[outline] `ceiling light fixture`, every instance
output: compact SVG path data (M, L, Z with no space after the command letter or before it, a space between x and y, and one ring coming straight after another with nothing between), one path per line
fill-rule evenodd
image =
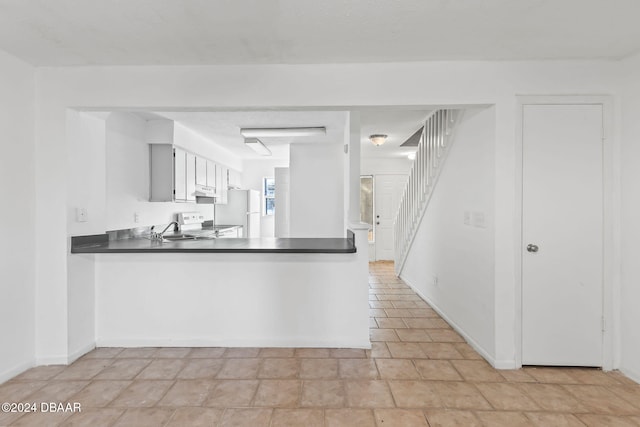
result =
M284 127L282 128L240 128L240 134L246 138L273 137L294 137L309 136L326 135L326 127Z
M368 137L375 146L379 146L385 143L387 136L386 134L373 134Z
M271 156L272 154L271 152L259 139L255 138L246 138L245 140L245 144L257 153L263 156Z

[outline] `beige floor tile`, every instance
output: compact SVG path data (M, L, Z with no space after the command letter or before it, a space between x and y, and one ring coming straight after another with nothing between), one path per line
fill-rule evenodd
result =
M185 365L185 361L177 359L155 359L136 376L136 379L145 379L149 380L153 379L162 380L166 380L175 378Z
M443 409L431 409L424 412L429 423L430 427L480 427L481 423L474 413L470 411Z
M400 329L407 328L407 326L402 318L377 318L376 320L379 328L384 329Z
M118 397L108 405L112 407L152 407L162 398L169 388L173 385L173 381L164 380L137 380L132 382L129 386L120 393Z
M388 308L394 308L393 303L390 301L371 301L369 302L370 308L383 308L381 309Z
M153 358L153 354L158 350L154 347L143 347L141 348L126 348L115 357L120 358Z
M412 317L411 313L410 313L409 309L384 309L385 313L386 313L386 317L393 318L401 318ZM383 316L378 316L381 317L385 317Z
M529 412L525 414L535 427L584 427L584 424L578 420L575 416L571 414L540 412Z
M640 384L634 385L622 385L610 386L606 388L611 391L615 394L628 402L632 404L637 408L640 408Z
M260 364L263 359L229 359L224 362L223 366L217 375L217 378L222 379L251 379L256 378Z
M154 358L182 358L186 357L191 352L191 348L173 347L164 347L158 349L154 354Z
M61 425L67 419L73 415L71 412L59 412L55 413L43 412L26 413L16 420L12 422L11 427L53 427Z
M338 359L320 359L310 358L308 359L300 359L300 378L307 379L329 379L338 377Z
M545 411L572 412L585 412L585 407L570 393L559 385L555 384L522 383L517 386L530 397Z
M119 347L100 347L93 350L89 352L82 357L83 359L94 358L113 358L118 356L125 348Z
M524 369L514 369L512 370L499 370L498 372L506 381L511 382L538 382L526 372Z
M173 413L174 409L160 408L136 408L134 409L128 409L118 420L114 425L114 427L155 427L164 425L169 420Z
M621 385L621 383L614 377L607 374L599 369L585 368L578 368L567 371L567 374L574 378L578 384L610 386Z
M95 380L126 380L135 378L140 372L152 362L152 359L140 359L125 358L121 359L117 359L111 364L104 369L93 378Z
M50 365L48 366L40 366L32 368L15 377L14 380L21 381L48 380L51 379L65 370L66 366L62 365Z
M476 360L484 360L477 351L473 349L470 345L465 342L460 342L458 343L454 343L454 347L462 354L465 359Z
M432 340L428 333L426 329L397 329L396 333L402 342L431 342Z
M378 359L376 362L381 379L420 379L420 376L412 361L408 359L402 359L398 360L394 359Z
M217 384L211 380L177 380L164 396L157 404L157 406L179 407L184 406L200 406L208 396L210 391Z
M330 358L330 349L322 348L299 348L295 350L295 356L302 358Z
M462 343L465 341L459 334L452 330L448 329L432 329L428 332L433 342L443 342Z
M484 410L492 409L490 405L475 386L469 383L461 382L436 382L431 383L431 384L441 399L445 407L456 409L474 409Z
M85 408L83 407L82 412L76 413L67 418L64 423L64 427L85 427L89 426L94 427L105 427L113 425L116 420L124 413L124 409L110 408Z
M416 359L427 358L427 357L422 348L420 343L405 343L388 342L387 345L390 352L393 358L407 358Z
M382 408L394 407L394 402L387 384L385 381L379 381L374 380L370 381L345 381L345 389L347 397L347 404L351 407Z
M405 322L409 328L426 329L450 329L450 326L443 320L439 318L406 318Z
M429 427L424 412L417 410L395 409L376 409L374 413L378 427Z
M464 356L456 348L454 344L448 343L424 343L420 345L422 349L429 359L464 359Z
M370 317L369 320L369 328L372 329L377 329L378 327L378 323L377 323L375 318Z
M462 381L462 378L452 365L450 361L446 360L415 360L414 362L417 369L423 379L428 380L455 381Z
M209 408L191 407L185 407L176 409L169 422L165 427L209 427L216 426L222 418L224 410L222 409Z
M285 379L290 379L297 378L300 370L300 360L296 358L268 358L263 360L258 373L258 378L269 379L276 379L280 378Z
M103 407L107 405L113 400L127 387L132 383L132 381L126 380L101 380L97 381L93 381L80 391L71 397L69 401L78 402L82 405L82 408L88 408Z
M385 311L385 309L374 308L370 308L372 309L369 309L369 316L373 318L383 318L387 317L387 315Z
M258 357L260 350L259 348L241 347L243 348L228 348L223 355L224 358L253 358Z
M583 414L576 415L586 426L591 427L637 427L637 425L632 418L619 416L609 415Z
M587 385L564 385L563 387L579 400L587 409L590 412L613 415L635 415L640 413L639 409L620 397L614 393L601 386Z
M113 363L113 359L81 359L70 365L60 373L53 378L56 380L90 380L111 364Z
M210 392L209 397L204 401L204 406L224 408L227 407L243 407L250 406L258 386L259 380L220 380L215 385Z
M413 301L393 301L393 304L394 308L399 308L397 309L406 308L417 308L416 303Z
M399 338L396 333L394 329L370 329L370 340L373 342L386 342L399 341Z
M324 427L324 414L322 410L316 409L275 409L272 416L271 427Z
M25 415L23 412L19 412L15 411L17 412L0 412L0 426L4 426L3 427L12 425L13 422L19 418Z
M339 377L345 379L375 379L379 377L375 361L370 359L338 359L339 369Z
M368 352L368 357L375 358L391 358L391 355L385 342L371 342L371 348Z
M376 424L373 411L368 409L329 409L325 410L325 427L375 427Z
M259 353L259 357L264 358L286 358L295 356L295 348L262 348Z
M566 368L542 367L528 367L523 369L527 374L536 379L539 383L554 384L552 383L561 384L573 384L579 382L571 376Z
M487 411L478 411L475 415L480 419L484 426L491 427L530 427L534 425L525 415L519 412L509 412Z
M421 318L438 318L439 316L436 312L430 309L426 308L416 308L412 309L407 309L409 312L409 316L406 317ZM420 303L419 297L415 297L418 298L413 300Z
M342 381L336 380L307 380L303 382L302 389L301 406L306 407L319 407L332 408L345 406L345 391Z
M24 401L25 398L40 389L49 384L47 381L11 381L0 385L0 402L17 402Z
M214 379L222 367L225 360L221 359L190 359L184 360L185 364L183 369L178 374L176 378L179 379Z
M259 386L254 399L254 406L263 407L293 407L297 406L300 398L301 384L299 380L262 380Z
M330 356L333 358L365 358L366 356L365 351L366 350L362 349L339 348L335 349L330 349Z
M629 385L636 386L639 384L627 377L619 371L615 370L616 371L612 371L606 372L606 375L610 376L623 385Z
M24 399L27 401L38 402L61 402L66 400L77 393L88 385L90 381L61 381L51 380L43 387ZM8 401L14 401L15 398Z
M432 385L426 381L389 381L389 386L397 406L403 408L438 408L442 407L442 402Z
M476 382L501 382L505 379L493 368L485 361L465 360L455 360L451 362L455 368L465 380Z
M269 427L273 410L271 409L256 409L252 408L250 409L227 409L224 413L220 426L221 427Z
M187 356L187 357L192 358L218 358L222 357L227 348L207 347L201 348L193 348Z
M506 383L478 383L476 386L493 407L495 409L505 411L531 411L540 410L539 406L514 384Z

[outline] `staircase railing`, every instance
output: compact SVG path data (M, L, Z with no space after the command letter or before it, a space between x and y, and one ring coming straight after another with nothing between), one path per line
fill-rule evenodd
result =
M419 142L415 158L401 200L399 209L394 223L395 255L395 271L398 276L401 272L414 239L418 227L429 203L435 185L441 172L443 163L449 148L453 140L454 125L459 121L463 110L441 109L434 112L426 119Z

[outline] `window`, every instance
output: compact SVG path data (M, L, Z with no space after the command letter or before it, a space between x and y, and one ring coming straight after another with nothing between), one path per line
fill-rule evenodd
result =
M270 215L274 215L275 207L275 179L272 177L263 178L263 212L266 216Z
M373 225L374 213L374 205L373 182L373 176L361 176L360 197L360 221L370 225L368 236L368 242L374 242L374 229Z

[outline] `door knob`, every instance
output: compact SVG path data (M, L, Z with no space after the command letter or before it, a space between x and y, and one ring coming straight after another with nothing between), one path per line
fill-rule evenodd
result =
M379 225L381 223L378 221L377 220L376 225Z
M532 244L528 244L527 249L528 252L534 253L538 252L539 248L537 245Z

